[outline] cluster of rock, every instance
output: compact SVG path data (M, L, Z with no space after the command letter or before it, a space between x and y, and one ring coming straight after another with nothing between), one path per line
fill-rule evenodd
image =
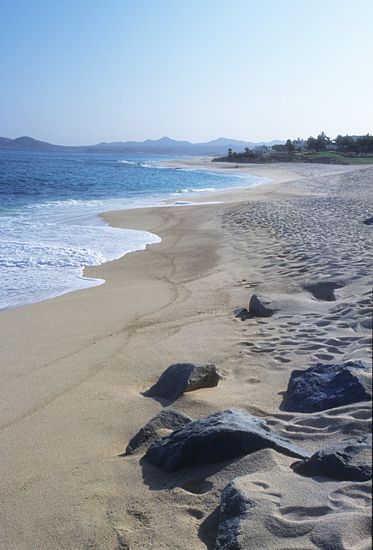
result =
M362 480L371 478L371 467L368 459L371 448L371 439L365 437L361 439L344 441L337 445L318 451L313 455L270 430L265 420L251 415L241 410L229 409L195 420L178 410L164 409L148 422L129 442L125 454L130 454L147 445L145 457L149 462L169 472L192 466L200 466L216 462L231 460L267 448L303 460L295 466L295 470L302 475L324 475L338 479ZM372 399L370 369L363 361L348 361L342 364L319 364L304 371L297 370L292 372L282 408L287 411L310 413ZM187 363L171 365L161 376L158 381L145 395L173 400L182 393L203 387L215 387L220 377L214 365L196 365ZM170 435L162 437L161 430L173 430Z
M372 452L372 437L367 435L356 439L346 440L312 453L295 445L289 440L272 431L264 419L253 416L242 410L229 409L195 420L178 410L166 408L149 421L129 442L125 454L129 455L141 449L147 461L167 472L171 472L190 467L197 467L219 462L231 461L263 449L271 449L299 460L292 465L293 471L303 478L320 476L336 480L365 481L372 478L371 456ZM340 364L318 364L305 370L294 370L291 375L281 408L290 412L312 413L372 399L371 376L369 366L361 360L344 362ZM230 550L243 548L241 542L251 530L246 528L255 507L260 505L248 495L249 475L232 480L222 492L215 550ZM168 367L153 386L143 394L170 404L186 392L217 386L221 377L213 364L202 365L187 363L177 363ZM237 318L244 320L256 317L270 317L279 310L279 305L267 296L255 294L251 297L249 308L238 308L234 313ZM334 300L334 288L311 288L313 294L323 291L323 299Z
M271 431L264 420L250 415L244 411L231 409L213 414L194 421L180 411L167 409L158 414L141 429L132 439L127 448L127 455L145 444L150 444L145 454L146 460L169 473L183 468L200 466L230 460L265 449L271 449L289 456L302 459L293 464L293 471L304 477L321 476L341 481L366 481L372 478L371 455L372 438L368 435L358 439L345 441L312 454L306 450L294 445L288 440ZM235 478L227 485L221 494L215 550L230 550L247 548L241 544L245 537L251 540L251 531L250 523L255 517L255 512L268 505L267 501L261 502L252 497L248 489L251 483L250 475ZM166 428L175 430L169 435L163 438L158 430Z
M292 373L285 399L285 409L291 411L307 412L311 413L357 402L371 400L371 382L368 365L361 361L348 361L340 365L317 365L304 371L296 371ZM369 481L372 477L372 438L369 434L357 439L346 440L320 450L293 464L292 469L300 476L329 478L340 481ZM258 501L250 496L250 476L243 476L235 479L227 485L222 494L220 508L215 550L242 550L253 545L252 523L256 516L260 517L258 510L266 514L267 501ZM263 444L280 452L285 452L284 446L272 446Z

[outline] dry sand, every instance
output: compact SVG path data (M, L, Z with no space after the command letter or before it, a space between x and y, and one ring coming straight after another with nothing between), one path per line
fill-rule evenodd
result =
M250 548L345 549L366 550L371 547L369 531L369 483L306 481L288 469L293 460L273 451L262 451L229 464L225 463L168 474L140 460L142 456L120 457L132 435L163 407L156 401L141 395L170 363L183 361L214 362L224 376L218 387L185 394L172 405L195 418L233 406L268 419L273 428L311 451L351 435L366 433L370 428L371 410L368 402L314 414L285 413L279 409L291 370L322 360L328 362L347 357L370 357L370 292L372 261L371 228L361 223L372 211L373 167L279 165L233 168L273 178L273 184L219 194L220 204L114 212L104 216L112 225L152 231L162 237L162 242L95 269L86 270L87 275L106 279L106 284L0 314L1 478L0 515L1 519L0 548L6 550L104 549L135 550L213 550L220 493L229 480L247 473L250 493L265 503L254 523ZM284 311L269 319L240 321L231 314L236 306L246 306L253 289L274 293L283 300ZM341 285L334 302L316 300L304 285L327 278ZM206 161L193 161L188 166L210 169Z

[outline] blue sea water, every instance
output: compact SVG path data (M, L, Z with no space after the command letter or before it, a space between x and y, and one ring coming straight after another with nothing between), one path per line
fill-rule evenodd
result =
M105 281L83 277L83 269L87 266L95 266L120 257L129 252L144 249L147 244L161 242L159 237L148 232L113 228L104 223L98 214L107 211L120 209L162 205L165 199L173 199L176 205L191 202L193 194L226 188L247 186L259 183L264 179L254 176L240 177L187 169L173 169L160 166L160 161L166 157L125 156L120 154L67 153L0 150L0 309L16 307L56 296L70 291L100 284Z

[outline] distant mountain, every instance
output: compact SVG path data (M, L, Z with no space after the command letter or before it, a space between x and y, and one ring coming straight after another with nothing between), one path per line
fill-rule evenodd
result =
M10 149L33 150L52 150L65 149L65 147L51 144L43 141L37 140L31 137L27 136L23 136L15 139L0 137L0 149Z
M104 142L91 147L91 149L110 151L125 152L169 154L202 155L215 155L218 153L226 153L230 147L236 151L242 151L246 147L251 148L265 144L270 145L283 143L285 142L276 140L268 143L264 142L260 142L256 143L243 141L221 137L217 139L208 142L194 143L187 141L182 141L174 140L168 137L163 137L157 140L153 140L149 139L142 142L131 141L125 142L112 142L108 143Z
M136 141L118 142L103 142L95 145L87 146L65 146L55 145L26 136L24 136L14 139L0 137L0 149L35 150L93 152L139 153L158 154L202 155L211 156L226 154L230 147L237 152L243 151L246 147L251 148L261 145L271 145L284 143L283 141L275 140L268 142L249 142L221 137L212 141L199 143L194 143L187 141L180 141L165 137L155 140L150 139L140 142Z

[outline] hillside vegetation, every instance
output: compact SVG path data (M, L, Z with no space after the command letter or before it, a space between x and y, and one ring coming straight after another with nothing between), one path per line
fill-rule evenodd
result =
M373 136L369 134L361 136L345 136L339 135L334 139L330 139L323 131L315 138L311 136L306 140L300 138L293 140L288 139L285 144L278 144L271 146L263 146L252 148L246 147L242 152L234 152L230 147L226 156L213 159L213 161L219 161L241 163L298 162L309 162L335 164L373 164Z

